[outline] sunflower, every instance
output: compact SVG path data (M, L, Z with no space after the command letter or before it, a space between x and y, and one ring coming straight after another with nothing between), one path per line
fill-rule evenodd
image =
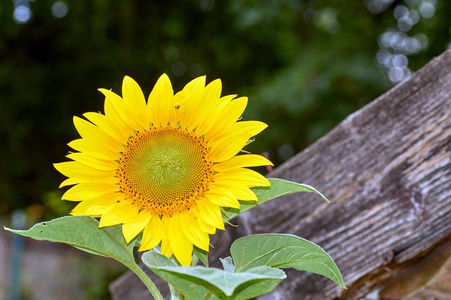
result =
M205 85L205 76L194 79L179 92L174 95L169 78L165 74L160 77L149 96L147 103L140 87L133 79L127 76L123 80L122 97L107 89L98 89L106 97L104 106L105 114L90 112L84 114L85 119L74 117L74 124L81 137L67 144L76 151L66 156L72 161L56 163L55 168L68 178L60 186L73 186L63 194L62 199L80 202L72 211L71 215L87 215L100 218L100 227L122 224L122 231L127 244L143 231L140 251L146 251L160 245L162 253L168 257L174 255L181 265L191 265L193 246L208 252L210 237L219 229L224 229L221 207L241 208L238 200L257 201L257 197L250 188L258 186L269 186L268 180L258 173L245 167L272 165L270 161L259 155L240 153L249 140L268 126L260 121L238 121L247 105L247 97L236 98L232 95L221 97L221 83L219 79Z

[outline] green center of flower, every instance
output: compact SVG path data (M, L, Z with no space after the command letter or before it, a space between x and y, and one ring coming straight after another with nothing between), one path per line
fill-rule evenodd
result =
M209 159L209 151L203 139L181 129L169 127L157 129L153 128L130 137L125 150L120 160L118 174L121 190L127 197L140 206L140 209L149 209L153 214L164 215L169 215L189 209L195 202L207 189L212 177L212 164Z

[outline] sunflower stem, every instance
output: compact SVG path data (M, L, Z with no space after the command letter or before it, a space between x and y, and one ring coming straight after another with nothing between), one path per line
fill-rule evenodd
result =
M154 298L156 300L164 300L163 296L161 294L158 289L153 282L141 268L137 265L132 265L134 266L129 266L132 271L139 277L146 286Z

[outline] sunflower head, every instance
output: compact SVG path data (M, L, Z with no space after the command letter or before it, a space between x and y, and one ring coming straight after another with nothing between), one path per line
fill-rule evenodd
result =
M238 121L247 105L247 98L234 95L221 97L221 80L216 80L205 86L205 76L195 79L186 85L183 90L174 95L169 78L162 74L146 101L137 83L129 77L124 78L121 97L107 89L99 89L105 96L105 113L84 113L85 119L74 117L74 124L81 138L68 143L75 151L67 156L71 161L54 164L57 170L68 177L60 186L73 186L62 195L64 200L80 202L70 214L100 217L100 227L121 224L124 237L128 243L142 231L141 252L161 244L161 252L170 258L173 254L182 265L190 265L194 246L209 251L209 237L219 229L225 229L220 207L240 208L239 200L258 201L250 187L269 186L268 180L258 173L246 167L273 165L261 155L239 154L249 139L266 128L266 124L256 121Z

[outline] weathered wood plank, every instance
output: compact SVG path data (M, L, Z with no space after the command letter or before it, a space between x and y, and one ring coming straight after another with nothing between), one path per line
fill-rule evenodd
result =
M432 61L408 81L394 88L367 106L350 116L325 137L274 171L271 176L284 178L313 185L333 200L330 206L309 195L296 195L284 197L250 211L247 226L253 233L268 232L290 232L314 241L326 249L336 261L342 271L349 290L343 290L329 281L312 274L291 273L288 280L283 281L274 293L261 299L289 299L296 295L302 295L307 299L329 299L337 297L360 298L395 274L397 269L423 255L451 236L451 50Z
M332 200L331 204L324 203L313 195L301 194L286 196L251 210L235 220L241 226L215 236L212 243L216 247L210 252L213 259L228 255L224 249L238 236L251 233L278 232L292 233L314 241L331 254L342 271L348 290L341 289L332 282L317 275L288 271L288 278L271 294L259 298L264 299L321 299L344 298L357 299L371 293L375 298L388 280L447 240L451 238L451 49L432 61L409 80L397 86L365 107L350 116L327 135L283 165L275 169L270 175L312 185L316 187ZM112 285L111 290L114 299L136 299L123 291L137 289L137 278L127 275Z

